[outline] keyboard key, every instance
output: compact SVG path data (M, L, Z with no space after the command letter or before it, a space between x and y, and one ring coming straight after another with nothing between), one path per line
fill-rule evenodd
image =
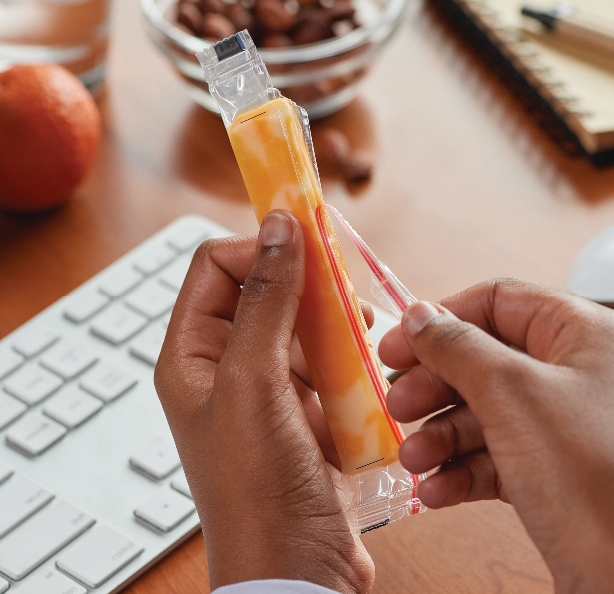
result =
M124 268L112 273L112 275L107 277L105 281L100 285L99 290L103 293L112 298L120 297L138 285L143 279L143 275L135 269L131 268Z
M180 461L174 445L167 442L159 438L155 438L149 442L146 446L130 458L129 462L132 468L156 480L163 479L180 466Z
M158 245L148 250L142 254L135 260L134 265L138 270L147 275L151 275L175 258L176 252L165 245Z
M13 470L9 465L5 463L0 460L0 484L4 483L5 481L13 475Z
M178 294L155 280L144 284L129 295L125 302L132 308L151 319L155 318L173 307Z
M15 342L12 345L14 349L27 358L33 357L41 352L55 342L59 337L58 333L48 327L31 328L27 331L19 335Z
M27 406L20 401L0 391L0 430L1 430L27 410Z
M130 344L130 353L140 359L153 366L156 365L166 334L166 327L161 323L157 323L147 329Z
M23 418L10 428L6 435L6 440L7 444L28 456L33 457L37 456L49 448L63 437L67 432L66 428L55 421L47 417L38 411L34 411Z
M171 483L171 487L177 491L188 497L192 498L191 491L190 493L189 486L185 474L182 469L182 471L178 473L176 477L174 477Z
M9 589L9 582L4 579L0 577L0 594L4 593L5 592Z
M13 580L20 580L51 556L95 523L95 519L66 501L57 500L15 530L0 542L0 571Z
M50 399L44 406L43 411L45 414L63 425L68 429L72 429L78 426L91 417L103 407L103 403L98 399L84 391L76 385L71 385Z
M179 291L187 274L191 261L191 256L185 255L177 260L162 272L159 278L161 282L162 282L173 289Z
M33 480L21 475L17 475L0 488L0 538L2 537L53 499L53 495Z
M134 512L135 516L149 527L153 526L156 529L163 532L168 532L177 526L195 511L194 503L188 498L171 489L164 489L140 505Z
M96 588L100 586L137 557L143 552L144 548L108 526L99 524L95 526L87 534L68 550L61 554L57 560L56 564L59 569L75 578L90 588Z
M0 349L0 379L5 377L20 366L24 362L24 358L17 353L5 347L5 348Z
M209 234L208 233L201 223L194 221L186 221L183 225L172 234L167 241L169 245L170 245L179 251L185 251L196 246L207 238Z
M108 297L99 292L92 289L88 289L84 291L81 291L76 295L70 297L64 311L64 316L69 320L77 324L84 322L105 307L111 301Z
M98 358L96 354L81 346L63 340L55 345L43 355L40 362L43 366L67 380L71 379L96 362Z
M4 390L31 406L35 405L51 394L64 383L62 379L55 374L49 372L35 363L31 363L13 374L4 385Z
M120 344L135 334L147 324L148 320L143 316L126 307L123 303L116 303L94 318L91 329L94 334L104 339L114 345Z
M99 364L81 378L80 385L83 389L106 402L110 402L123 394L137 383L137 379L125 372L106 364Z
M15 594L87 594L87 590L83 587L61 573L52 566L48 566L30 578L16 590Z

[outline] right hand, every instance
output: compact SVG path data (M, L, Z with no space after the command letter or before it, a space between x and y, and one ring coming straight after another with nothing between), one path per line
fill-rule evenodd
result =
M400 422L410 422L446 408L430 419L401 445L400 460L411 472L420 473L442 466L419 486L418 495L429 507L442 507L466 501L499 497L512 503L553 574L556 593L593 594L614 592L614 312L578 297L514 280L503 280L480 284L439 304L417 303L406 309L401 326L394 328L381 340L380 355L385 364L396 369L415 368L395 382L388 395L389 411Z

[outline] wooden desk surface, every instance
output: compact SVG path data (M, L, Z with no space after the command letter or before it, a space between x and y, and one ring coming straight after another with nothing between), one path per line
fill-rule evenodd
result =
M597 170L583 161L562 157L508 94L434 16L416 3L400 34L371 73L358 100L327 121L348 133L353 143L373 152L377 164L374 179L367 187L351 193L335 179L324 179L326 199L338 207L375 251L418 297L436 300L492 276L510 275L561 287L580 248L614 221L614 168ZM192 104L177 77L141 32L138 0L115 2L107 90L99 100L106 128L98 160L89 178L65 207L37 217L0 216L0 337L5 335L181 214L200 213L242 234L255 233L257 226L220 120ZM376 593L552 593L549 574L509 505L487 501L424 514L365 535L364 540L377 565ZM204 546L198 534L126 590L132 594L209 593ZM354 273L359 294L369 295L369 277ZM349 269L358 270L358 256L348 250Z

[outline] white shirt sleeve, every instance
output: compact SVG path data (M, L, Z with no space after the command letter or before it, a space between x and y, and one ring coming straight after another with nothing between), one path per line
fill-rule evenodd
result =
M294 580L274 579L268 580L260 580L244 582L221 587L216 589L212 594L338 594L337 592L321 586L309 582Z

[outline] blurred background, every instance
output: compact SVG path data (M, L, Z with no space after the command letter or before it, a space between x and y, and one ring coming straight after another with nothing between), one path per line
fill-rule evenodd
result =
M491 276L511 275L561 287L577 253L591 237L614 221L614 168L594 168L585 159L567 156L523 109L513 95L433 5L410 0L398 32L361 83L357 99L336 114L314 123L314 136L325 126L343 131L353 147L369 153L374 173L368 182L349 187L340 177L323 170L325 199L338 207L374 250L419 298L438 299ZM178 215L189 211L203 214L239 233L255 233L256 224L221 121L191 99L186 85L146 35L141 5L135 0L112 3L106 82L95 99L102 115L103 131L99 153L88 177L65 207L30 219L0 214L0 290L4 296L0 332L6 333L74 285L81 282ZM31 273L43 282L59 274L63 282L51 283L50 290L23 304L22 289L15 279ZM69 232L81 253L65 255L53 237ZM367 276L355 279L360 294L369 295ZM79 266L58 265L62 257L79 258ZM29 272L20 267L28 253ZM41 245L55 245L53 249L41 250Z

